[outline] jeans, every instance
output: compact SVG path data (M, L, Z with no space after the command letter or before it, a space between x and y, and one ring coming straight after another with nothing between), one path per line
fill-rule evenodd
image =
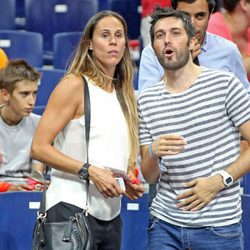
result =
M185 228L173 225L172 225L157 218L152 217L150 221L151 222L150 226L148 230L148 240L147 249L150 250L173 250L171 249L180 250L243 250L244 248L242 226L241 222L239 223L221 227L213 227L191 228Z

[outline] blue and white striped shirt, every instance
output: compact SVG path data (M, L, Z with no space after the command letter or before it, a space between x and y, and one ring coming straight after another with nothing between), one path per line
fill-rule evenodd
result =
M139 127L140 145L146 145L163 134L178 134L184 137L188 143L184 151L177 155L162 157L161 164L162 174L160 178L157 195L152 204L151 213L160 219L179 226L188 227L223 226L239 222L241 217L242 209L241 211L240 189L239 182L235 182L232 186L219 192L217 195L209 204L199 211L195 212L186 211L176 208L176 196L185 191L184 183L199 177L204 177L213 176L233 163L239 155L240 141L239 127L244 123L250 119L250 99L244 87L233 74L222 71L202 68L202 72L198 78L189 89L181 93L175 94L168 93L165 89L164 82L162 81L142 91L138 98L138 105L140 122Z

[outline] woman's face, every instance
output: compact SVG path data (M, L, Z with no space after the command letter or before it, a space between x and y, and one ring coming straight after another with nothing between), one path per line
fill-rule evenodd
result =
M93 54L97 60L101 65L106 74L113 74L115 70L116 65L118 64L122 57L124 53L126 41L125 37L124 28L122 24L118 19L114 17L109 16L105 17L98 22L93 33L93 37L89 49L93 51Z

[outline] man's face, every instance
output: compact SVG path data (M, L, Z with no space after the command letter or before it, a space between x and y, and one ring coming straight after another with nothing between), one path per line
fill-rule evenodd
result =
M21 81L16 83L13 92L6 97L8 100L7 104L8 106L12 111L14 113L18 116L23 117L28 116L32 111L34 107L36 99L37 89L38 89L37 82L27 81Z
M155 51L157 57L164 69L169 70L176 70L184 66L188 62L190 55L189 42L187 34L184 28L182 20L178 19L174 17L168 17L159 20L155 25L154 34L154 38L153 47Z
M196 31L196 35L195 35L200 44L202 44L204 39L206 30L207 28L210 15L209 14L209 8L207 0L196 0L195 2L191 3L187 3L182 1L178 2L177 9L178 10L182 11L189 15L194 26Z

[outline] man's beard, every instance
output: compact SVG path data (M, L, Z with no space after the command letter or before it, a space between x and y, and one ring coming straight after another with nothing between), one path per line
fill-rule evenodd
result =
M174 50L175 54L175 61L170 61L163 56L158 54L158 59L160 63L165 70L177 70L181 68L186 65L189 60L190 56L190 52L188 47L186 47L180 52Z

